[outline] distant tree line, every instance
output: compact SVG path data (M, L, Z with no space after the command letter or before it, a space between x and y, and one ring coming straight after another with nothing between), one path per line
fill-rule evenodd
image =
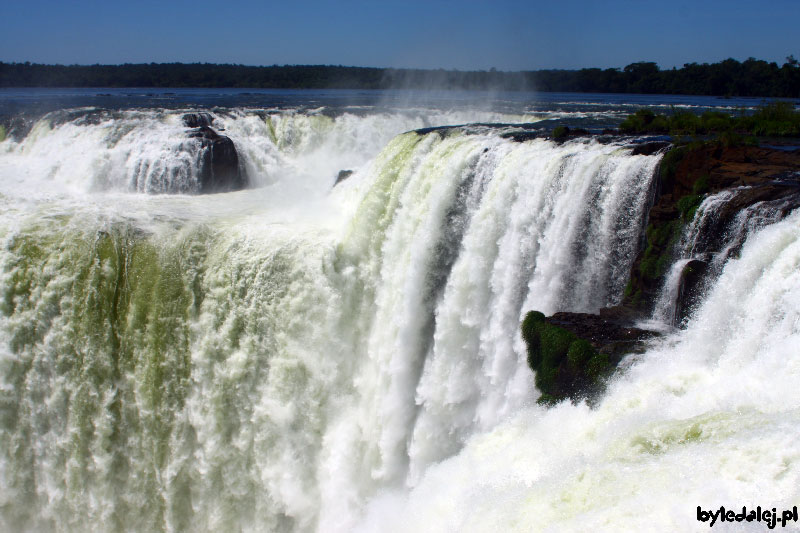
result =
M732 59L710 64L689 63L680 68L661 70L654 62L637 62L622 68L504 72L495 70L481 71L398 69L334 66L249 66L230 64L202 64L164 63L105 65L50 65L26 63L0 63L0 87L169 87L288 88L333 88L366 89L407 88L413 89L432 88L483 90L534 90L548 92L571 92L681 94L725 96L751 96L800 98L800 66L794 56L789 56L783 65L751 58L742 62Z

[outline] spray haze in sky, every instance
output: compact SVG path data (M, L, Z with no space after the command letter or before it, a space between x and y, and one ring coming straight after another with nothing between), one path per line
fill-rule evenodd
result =
M301 4L268 3L244 0L223 4L207 1L108 3L94 0L77 4L32 0L3 6L4 31L0 33L0 61L74 64L164 62L203 62L260 65L285 64L339 64L356 66L518 70L552 68L621 67L636 61L655 61L664 69L690 62L715 62L730 57L741 60L752 57L781 63L788 54L798 55L795 23L800 17L800 2L777 0L765 4L749 0L695 2L649 3L625 0L546 2L497 1L373 2L354 0L332 3L315 0Z

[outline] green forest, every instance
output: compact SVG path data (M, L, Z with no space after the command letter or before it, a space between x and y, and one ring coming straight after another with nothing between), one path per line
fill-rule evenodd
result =
M105 65L49 65L28 63L0 63L0 87L120 87L273 88L296 89L304 88L375 89L401 88L405 89L532 90L547 92L571 92L677 94L800 98L800 63L790 55L783 65L751 58L741 62L734 59L708 64L688 63L681 68L661 69L655 62L636 62L621 68L503 72L493 69L486 71L399 69L335 66L250 66L230 64L185 63L164 63Z

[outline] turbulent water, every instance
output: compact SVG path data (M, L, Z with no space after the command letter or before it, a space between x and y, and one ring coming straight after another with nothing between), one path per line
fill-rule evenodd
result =
M730 259L689 325L629 362L596 407L564 403L550 409L539 406L518 328L525 311L593 311L619 302L640 243L659 155L633 155L625 143L512 141L513 124L563 118L567 111L354 110L230 108L213 112L216 127L233 140L252 183L247 191L203 196L154 194L165 180L193 180L195 150L180 117L186 110L145 109L60 111L37 119L28 133L0 142L0 529L11 531L483 531L687 530L709 526L695 521L696 507L791 506L800 503L800 398L796 349L800 342L800 220L797 216L749 233L739 256ZM466 123L503 125L415 131L408 130ZM337 173L344 168L356 172L332 189Z

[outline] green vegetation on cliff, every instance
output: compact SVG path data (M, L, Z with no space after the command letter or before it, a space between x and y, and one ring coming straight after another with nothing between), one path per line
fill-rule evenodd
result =
M685 226L692 221L709 188L709 175L704 173L690 175L691 183L688 187L676 184L678 167L688 154L703 147L721 145L721 141L696 142L673 146L663 157L660 165L659 180L662 192L669 190L670 194L662 196L660 216L651 216L645 231L645 248L633 266L631 277L624 294L624 302L632 307L642 309L651 303L649 299L654 288L659 287L673 260L674 250Z

